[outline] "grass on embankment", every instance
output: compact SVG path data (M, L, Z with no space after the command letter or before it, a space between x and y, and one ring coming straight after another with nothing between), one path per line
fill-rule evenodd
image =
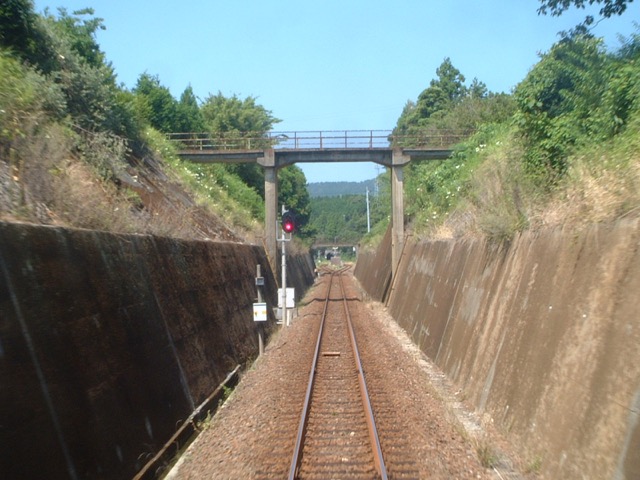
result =
M520 230L562 226L578 229L593 223L613 221L624 216L640 214L640 139L638 135L640 120L636 118L623 133L604 142L584 143L567 159L567 171L553 182L541 182L523 166L524 148L514 125L487 126L466 142L460 145L450 160L411 165L405 177L405 194L411 229L421 237L437 238L482 235L498 241L511 238Z

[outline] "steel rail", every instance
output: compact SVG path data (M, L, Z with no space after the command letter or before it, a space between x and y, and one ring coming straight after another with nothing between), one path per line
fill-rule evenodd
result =
M356 339L350 313L348 308L347 299L345 294L342 275L339 275L339 282L343 300L344 309L347 320L348 329L350 334L350 339L358 372L358 378L362 400L365 411L365 416L369 432L370 440L372 447L376 469L379 475L382 480L387 480L387 472L382 453L372 408L369 397Z
M188 444L190 438L196 436L200 432L195 423L204 420L205 414L215 413L223 396L225 387L235 387L239 380L240 364L234 370L229 373L220 385L195 409L151 460L149 460L133 478L133 480L149 480L158 478L158 473L164 468L161 468L162 464L170 463L172 458L176 456L182 445Z
M328 310L331 287L334 275L338 272L332 272L327 290L320 326L310 373L297 435L288 478L290 480L295 480L298 469L300 465L303 442L306 432L308 415L310 407L311 394L313 389L322 336L327 310Z
M358 380L371 444L374 457L375 468L382 480L388 479L375 422L367 389L354 331L343 285L342 274L351 267L345 267L332 273L327 291L317 340L307 388L290 469L288 479L295 480L300 466L311 403L311 398L314 385L321 343L332 284L335 276L339 276L339 284L343 299L343 305L346 315L351 344L358 372Z

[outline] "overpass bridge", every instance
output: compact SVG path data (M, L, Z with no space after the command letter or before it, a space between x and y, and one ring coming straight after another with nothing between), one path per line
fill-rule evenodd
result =
M358 244L354 242L348 243L342 243L340 242L334 243L326 241L322 241L313 244L310 248L312 249L333 248L338 248L357 247Z
M410 135L395 135L389 130L325 131L249 133L168 133L169 140L175 143L179 155L182 159L200 163L257 163L265 169L265 242L269 259L276 264L277 245L276 241L277 221L277 169L297 163L373 162L391 169L392 223L392 271L394 275L399 261L404 240L403 169L412 160L446 160L452 155L452 146L467 138L472 132L466 131L426 132Z

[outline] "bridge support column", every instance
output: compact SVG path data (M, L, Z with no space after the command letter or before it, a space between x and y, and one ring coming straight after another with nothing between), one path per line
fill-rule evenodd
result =
M277 169L275 163L275 155L273 150L265 150L264 155L258 162L264 167L265 189L265 247L271 266L274 271L277 264L277 244L276 240L278 188L277 181Z
M395 278L397 271L404 243L404 214L403 191L403 166L410 161L410 157L403 155L401 149L394 149L392 157L391 176L392 217L392 261L391 265L392 271L392 278Z

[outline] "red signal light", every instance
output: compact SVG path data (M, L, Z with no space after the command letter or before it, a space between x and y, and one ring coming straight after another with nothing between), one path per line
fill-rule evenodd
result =
M294 232L296 227L294 215L290 212L285 212L282 216L282 220L281 224L283 231L287 233L291 233Z

